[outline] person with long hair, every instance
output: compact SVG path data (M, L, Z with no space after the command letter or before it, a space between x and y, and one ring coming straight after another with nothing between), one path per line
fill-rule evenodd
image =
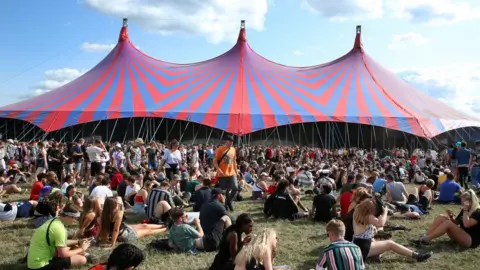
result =
M278 240L275 230L268 228L264 229L257 234L252 237L249 243L244 246L240 251L235 258L235 266L234 270L274 270L273 264L277 248Z
M243 213L237 217L235 224L226 229L224 233L221 241L219 245L219 250L209 270L234 270L234 261L237 254L242 249L243 245L247 244L250 240L249 234L252 232L254 223L249 214ZM244 238L242 237L243 233L244 234L248 235Z
M107 262L101 263L94 266L88 270L132 270L139 266L144 260L145 256L142 250L134 245L126 243L123 243L116 247L109 256Z
M463 247L472 248L477 248L480 244L480 209L479 200L474 191L471 189L461 194L461 199L462 209L456 218L455 218L450 210L447 210L447 215L438 216L425 234L421 236L417 243L427 245L434 239L446 234L452 240Z
M117 241L126 242L133 241L147 236L165 232L167 230L164 225L144 224L128 225L123 222L124 212L124 208L122 198L117 196L118 197L108 197L105 201L101 216L98 239L101 243L110 240L110 248L114 248L117 242Z
M37 168L35 172L35 176L36 176L41 173L46 173L47 169L48 171L48 166L47 153L46 148L44 142L40 142L37 144L38 148L36 159L36 164Z
M382 228L385 224L387 220L387 208L384 207L383 212L379 217L375 217L376 207L374 200L365 200L355 207L355 210L353 216L353 228L354 230L353 243L360 247L364 260L371 257L379 256L388 251L392 251L403 256L416 259L418 261L424 261L431 257L432 253L431 252L425 253L417 253L391 240L385 240L377 241L373 239L377 232L377 228Z
M143 187L136 193L135 198L135 203L133 207L133 212L136 214L146 213L146 202L148 198L149 192L151 191L153 183L150 181L145 181Z
M83 210L80 216L79 221L80 226L75 236L77 238L89 238L97 236L99 225L98 219L101 213L101 208L100 204L98 200L86 197L83 204Z
M182 155L179 149L180 143L176 140L172 140L169 148L165 148L164 151L160 166L165 168L165 172L167 179L172 180L174 175L179 174L179 169L182 163L183 159L182 160Z

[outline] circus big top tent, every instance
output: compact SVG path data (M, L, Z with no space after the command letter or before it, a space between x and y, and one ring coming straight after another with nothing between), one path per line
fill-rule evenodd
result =
M23 120L43 130L46 134L85 123L128 118L167 119L189 123L196 123L204 127L211 127L240 136L267 129L291 125L323 122L347 125L345 130L348 134L348 124L361 124L379 128L384 128L429 139L449 130L480 126L480 120L456 110L417 90L383 67L366 54L361 42L361 26L357 27L354 46L347 54L329 63L308 67L292 67L278 64L264 58L251 49L248 43L244 21L243 20L237 42L229 51L213 59L193 64L175 64L154 59L139 51L130 41L127 30L128 26L125 18L116 47L95 67L77 79L53 91L13 104L0 108L0 117L7 119ZM150 137L157 126L159 122L151 122ZM317 126L318 136L322 137Z

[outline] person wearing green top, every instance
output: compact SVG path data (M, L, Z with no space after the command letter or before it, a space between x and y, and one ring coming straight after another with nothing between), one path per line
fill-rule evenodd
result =
M198 218L195 218L193 222L196 228L195 230L191 225L187 224L188 220L188 215L183 209L179 208L171 209L171 217L174 221L174 225L170 228L169 233L169 247L175 250L183 252L191 252L195 253L197 249L198 250L203 250L203 239L204 233Z
M56 217L61 208L61 201L49 200L50 197L45 198L43 203L47 203L50 208L50 212L56 214L55 217L47 221L37 229L35 231L31 239L27 257L27 265L28 269L44 270L49 269L68 269L73 266L86 264L87 260L85 256L85 252L90 245L89 241L82 240L78 241L67 240L67 232L61 220ZM77 245L80 247L74 248L70 248Z
M192 179L187 183L186 188L186 192L188 192L193 195L194 194L196 190L195 191L196 186L201 184L201 182L196 179Z

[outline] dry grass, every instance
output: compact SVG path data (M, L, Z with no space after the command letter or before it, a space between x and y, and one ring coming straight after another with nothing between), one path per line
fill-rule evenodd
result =
M279 249L275 265L289 265L294 269L313 269L322 247L328 246L328 240L325 234L324 224L314 223L307 221L286 222L280 221L265 220L262 213L262 204L256 202L247 201L236 203L235 215L246 211L253 216L256 222L256 229L263 227L272 227L279 233ZM434 242L428 249L433 251L435 255L426 263L416 263L409 259L393 254L387 254L381 258L381 263L367 265L367 269L443 269L480 269L480 264L478 258L478 250L461 249L444 237ZM26 253L28 243L33 232L34 228L28 220L20 220L12 222L0 222L0 239L1 247L0 268L12 270L19 269L25 269L25 266L17 263ZM147 259L139 269L208 269L215 255L214 253L204 253L196 255L190 255L156 252L158 253L147 253ZM435 205L432 213L419 221L413 221L397 220L391 222L395 224L402 224L412 229L408 232L398 231L393 233L395 241L412 248L408 240L415 239L425 231L426 226L431 223L435 216L444 212L445 206ZM89 252L98 256L106 255L108 251L98 248L92 248ZM156 237L139 240L138 246L143 247ZM129 217L128 222L132 224L141 220L141 217ZM25 199L25 195L9 198L9 200ZM458 206L449 206L455 212L460 211ZM74 231L73 227L68 231Z

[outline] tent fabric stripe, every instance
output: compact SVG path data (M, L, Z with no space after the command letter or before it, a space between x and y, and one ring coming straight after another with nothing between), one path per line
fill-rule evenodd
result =
M135 117L161 117L194 122L240 135L287 124L327 121L335 121L379 126L429 138L452 129L471 126L480 126L480 120L454 109L415 89L376 62L366 54L361 44L361 33L357 32L354 48L342 57L328 63L307 67L293 67L277 64L255 53L246 40L246 30L241 28L237 42L230 50L215 58L201 62L188 64L175 64L154 59L138 50L129 40L126 25L121 30L118 44L98 65L74 81L50 92L0 108L0 117L23 120L38 126L48 132L79 124L101 120Z

